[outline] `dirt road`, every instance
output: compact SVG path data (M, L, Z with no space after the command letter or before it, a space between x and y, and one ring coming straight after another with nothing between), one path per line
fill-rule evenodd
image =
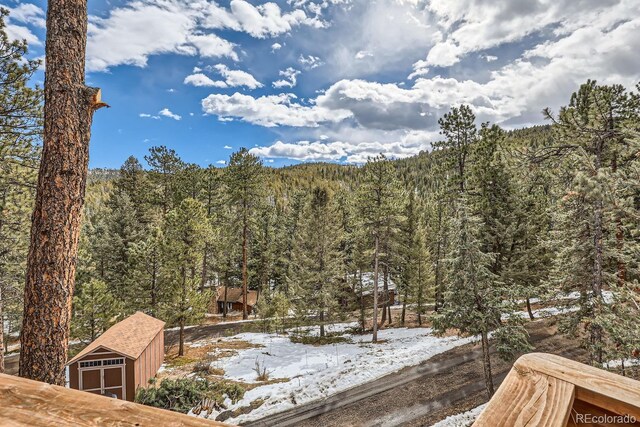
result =
M478 346L469 344L441 354L417 366L409 367L374 381L337 394L321 401L309 404L247 424L252 427L286 426L328 427L333 426L423 426L432 424L449 415L471 409L487 400L481 360L482 349ZM527 327L535 351L559 354L577 360L583 360L586 354L579 348L577 342L556 334L556 329L553 318L530 323ZM497 386L506 375L512 364L500 361L497 356L492 358L494 377Z

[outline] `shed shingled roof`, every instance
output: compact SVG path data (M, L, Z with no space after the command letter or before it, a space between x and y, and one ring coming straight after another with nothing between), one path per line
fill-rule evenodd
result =
M148 315L141 312L136 313L117 323L106 331L74 357L66 364L71 364L100 347L116 352L133 359L137 359L156 336L159 332L163 331L165 322Z

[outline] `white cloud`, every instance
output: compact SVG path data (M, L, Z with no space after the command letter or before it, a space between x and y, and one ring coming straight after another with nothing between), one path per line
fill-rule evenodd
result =
M261 157L293 159L303 161L342 161L350 163L365 163L368 157L372 157L381 153L390 158L403 158L417 154L421 151L429 149L432 143L437 137L437 133L419 132L409 132L396 135L397 139L356 141L335 141L319 140L309 141L305 140L288 143L277 141L271 145L251 148L250 152Z
M222 148L230 150L234 148L228 145L226 145Z
M186 77L184 80L184 84L188 84L199 87L215 87L224 88L228 87L225 81L215 81L205 75L201 73L196 73Z
M244 32L255 38L265 38L289 33L294 27L307 26L318 28L327 24L318 17L309 17L303 9L296 8L284 13L276 3L270 2L255 6L244 0L232 0L227 9L210 0L132 0L122 6L111 9L106 17L91 16L88 32L87 55L87 70L92 71L105 71L112 67L120 65L146 66L149 56L169 53L210 58L228 57L235 61L240 59L235 51L236 45L212 32L212 30L229 29ZM10 29L14 33L34 39L24 27Z
M192 35L188 37L188 41L194 45L198 50L200 56L207 58L229 57L235 61L239 60L238 56L234 50L234 44L213 34L208 34L206 35Z
M179 115L172 112L167 108L163 108L158 114L161 116L167 117L178 121L182 119L183 118Z
M324 26L323 22L317 18L309 18L302 9L296 9L289 13L282 13L281 9L276 3L268 2L261 5L255 6L244 0L232 0L230 4L231 11L239 27L246 32L254 37L261 38L271 37L290 32L293 27L301 25L307 25L319 28Z
M219 160L215 163L222 165L226 165L227 163L227 161L223 160Z
M6 30L9 40L26 40L29 45L42 45L42 43L36 35L28 28L24 26L15 25L11 24L6 24Z
M314 105L307 106L296 103L294 94L285 94L262 96L258 98L238 93L231 95L213 94L202 100L203 111L207 114L216 115L221 119L227 119L240 118L250 123L268 127L282 126L305 127L315 127L324 122L339 122L350 116L348 111L332 110Z
M139 117L144 118L150 118L158 120L160 119L160 116L148 114L149 113L141 113L140 112Z
M301 65L307 69L313 69L323 65L322 61L319 57L311 55L305 56L301 54L298 59L298 61Z
M273 53L274 52L282 48L282 46L281 44L276 42L271 45L271 49Z
M20 3L16 8L8 8L9 12L10 20L33 25L39 28L46 28L45 11L35 4L27 3Z
M244 86L253 89L263 87L263 85L259 82L250 74L241 70L232 70L223 64L218 64L212 67L205 67L210 71L214 71L221 75L225 80L217 80L215 81L201 72L196 72L188 76L184 80L184 84L188 84L201 87L214 87L223 88ZM196 67L194 70L202 71L200 68Z
M280 76L285 77L284 78L273 82L272 85L276 88L288 87L292 87L296 86L297 82L297 77L301 72L289 66L286 70L281 70L279 73Z
M43 44L39 39L27 25L39 28L45 28L46 24L45 19L45 12L39 7L33 4L27 3L22 3L14 8L10 8L3 6L9 10L9 15L5 25L7 35L10 40L26 40L29 45L38 46Z
M571 32L578 28L601 24L605 21L610 26L622 20L627 20L640 14L638 2L633 0L585 0L581 1L567 0L550 1L546 0L532 1L490 0L462 0L454 2L447 0L434 0L429 3L428 8L438 22L442 35L441 39L429 50L427 57L428 65L441 66L449 66L456 63L467 54L522 40L529 35L554 27L556 34Z
M373 57L373 53L369 51L361 50L355 54L355 59L360 60L364 59L368 57Z
M251 89L261 88L263 85L259 82L250 74L244 71L240 70L233 70L229 69L226 65L222 64L218 64L213 67L225 78L226 84L231 87L245 86Z

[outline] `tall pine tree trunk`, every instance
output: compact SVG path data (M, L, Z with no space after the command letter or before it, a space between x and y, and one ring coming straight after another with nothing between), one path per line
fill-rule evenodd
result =
M4 342L4 317L3 306L2 293L2 289L0 286L0 373L5 373L4 358L4 351L5 347Z
M592 290L597 305L602 304L603 268L603 212L604 208L601 196L599 194L594 211L594 234L593 239L595 254L593 269ZM593 347L591 354L600 365L603 362L602 357L602 327L594 321L590 326L591 339ZM596 155L595 174L597 174L601 167L602 157L602 143L599 139L596 145Z
M481 336L483 352L483 364L486 387L489 398L493 397L494 391L494 387L492 375L490 355L490 349L489 345L488 334L486 331L482 331Z
M87 87L85 83L85 57L87 30L87 0L49 0L47 14L44 125L43 147L32 223L30 247L27 262L23 325L21 335L20 376L53 384L64 385L71 314L71 305L74 287L81 211L84 200L88 163L90 131L94 111L102 106L99 89Z
M387 319L387 314L388 294L388 285L387 278L388 280L387 271L387 265L386 261L383 265L383 307L381 321L381 326L385 326L384 325ZM387 250L385 246L385 253L387 253Z
M154 254L154 258L152 268L152 277L150 293L151 303L151 314L155 317L157 310L157 271L158 269L156 256Z
M247 241L248 227L247 220L245 212L243 219L243 236L242 255L243 259L242 272L242 280L243 312L243 320L248 319L247 304L247 284L248 280L247 263Z
M531 306L530 299L527 295L526 300L526 306L530 320L534 320L534 315Z
M363 333L366 329L365 318L365 310L364 301L363 288L362 273L361 269L358 273L359 289L359 301L360 315L360 319L361 329Z
M378 286L379 264L379 237L376 233L375 241L374 260L373 301L373 331L372 342L377 342L377 338L378 326L377 322L378 314Z
M182 278L181 301L180 307L179 330L179 345L178 356L184 356L184 336L185 318L185 314L187 303L187 285L186 270L183 266L182 271Z
M201 273L200 292L204 294L207 277L208 267L207 260L207 256L209 248L208 247L208 243L205 243L205 246L203 254L202 265Z
M401 323L404 327L406 315L406 311L408 295L408 283L404 283L404 292L402 310L401 319Z
M228 311L228 286L227 281L225 281L224 290L224 299L223 314L223 318L225 318L226 319Z
M320 337L324 337L325 336L325 332L324 315L325 314L324 310L321 310L320 313Z

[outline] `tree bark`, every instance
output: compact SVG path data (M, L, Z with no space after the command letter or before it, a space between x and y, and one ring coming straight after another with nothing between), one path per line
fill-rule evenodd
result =
M2 293L2 289L0 286L0 373L5 373L4 358L5 345L4 340L4 319L3 306Z
M364 302L363 287L362 276L362 272L361 269L358 273L359 289L359 301L360 315L360 319L361 329L363 333L366 329L365 318L365 309Z
M152 275L150 295L151 299L151 314L155 317L157 310L157 272L158 274L157 257L155 253L152 266Z
M203 254L202 264L201 275L200 292L204 294L207 278L208 268L207 259L208 249L209 251L208 243L205 243L205 246Z
M87 0L50 0L48 4L47 23L44 124L43 148L39 173L34 212L32 218L31 238L27 265L23 325L21 335L20 376L63 386L65 382L65 365L68 347L72 298L74 286L81 212L84 200L88 163L90 131L94 111L105 105L100 100L100 89L85 86L85 56L87 32Z
M378 286L379 264L379 237L380 236L376 235L375 240L374 263L374 269L373 292L373 331L372 342L377 342L377 338L378 326L377 322L378 312Z
M486 388L490 399L493 396L494 392L494 385L493 383L489 347L488 334L486 331L482 331L481 336L483 352L483 364Z
M228 311L228 304L227 300L228 296L228 286L227 281L225 281L224 290L224 299L223 314L223 318L225 318L226 319Z
M530 300L528 296L526 299L526 306L530 319L530 320L534 320L534 315L532 310Z
M186 270L183 266L182 271L182 278L181 301L180 307L179 330L179 345L178 356L184 356L184 337L185 317L185 313L187 309L187 285Z
M403 302L401 318L401 323L404 327L406 315L406 310L408 294L408 285L409 284L405 283Z
M242 272L242 279L243 283L242 285L243 307L243 320L248 319L247 306L247 284L248 280L247 263L247 241L248 227L246 215L246 207L245 212L243 220L243 236L242 255L243 259Z
M320 312L320 337L325 337L325 331L324 316L324 312L322 309Z
M387 270L386 262L383 266L383 307L381 319L381 326L385 326L384 325L387 319L387 315L388 293ZM387 252L386 248L385 250L385 254Z

